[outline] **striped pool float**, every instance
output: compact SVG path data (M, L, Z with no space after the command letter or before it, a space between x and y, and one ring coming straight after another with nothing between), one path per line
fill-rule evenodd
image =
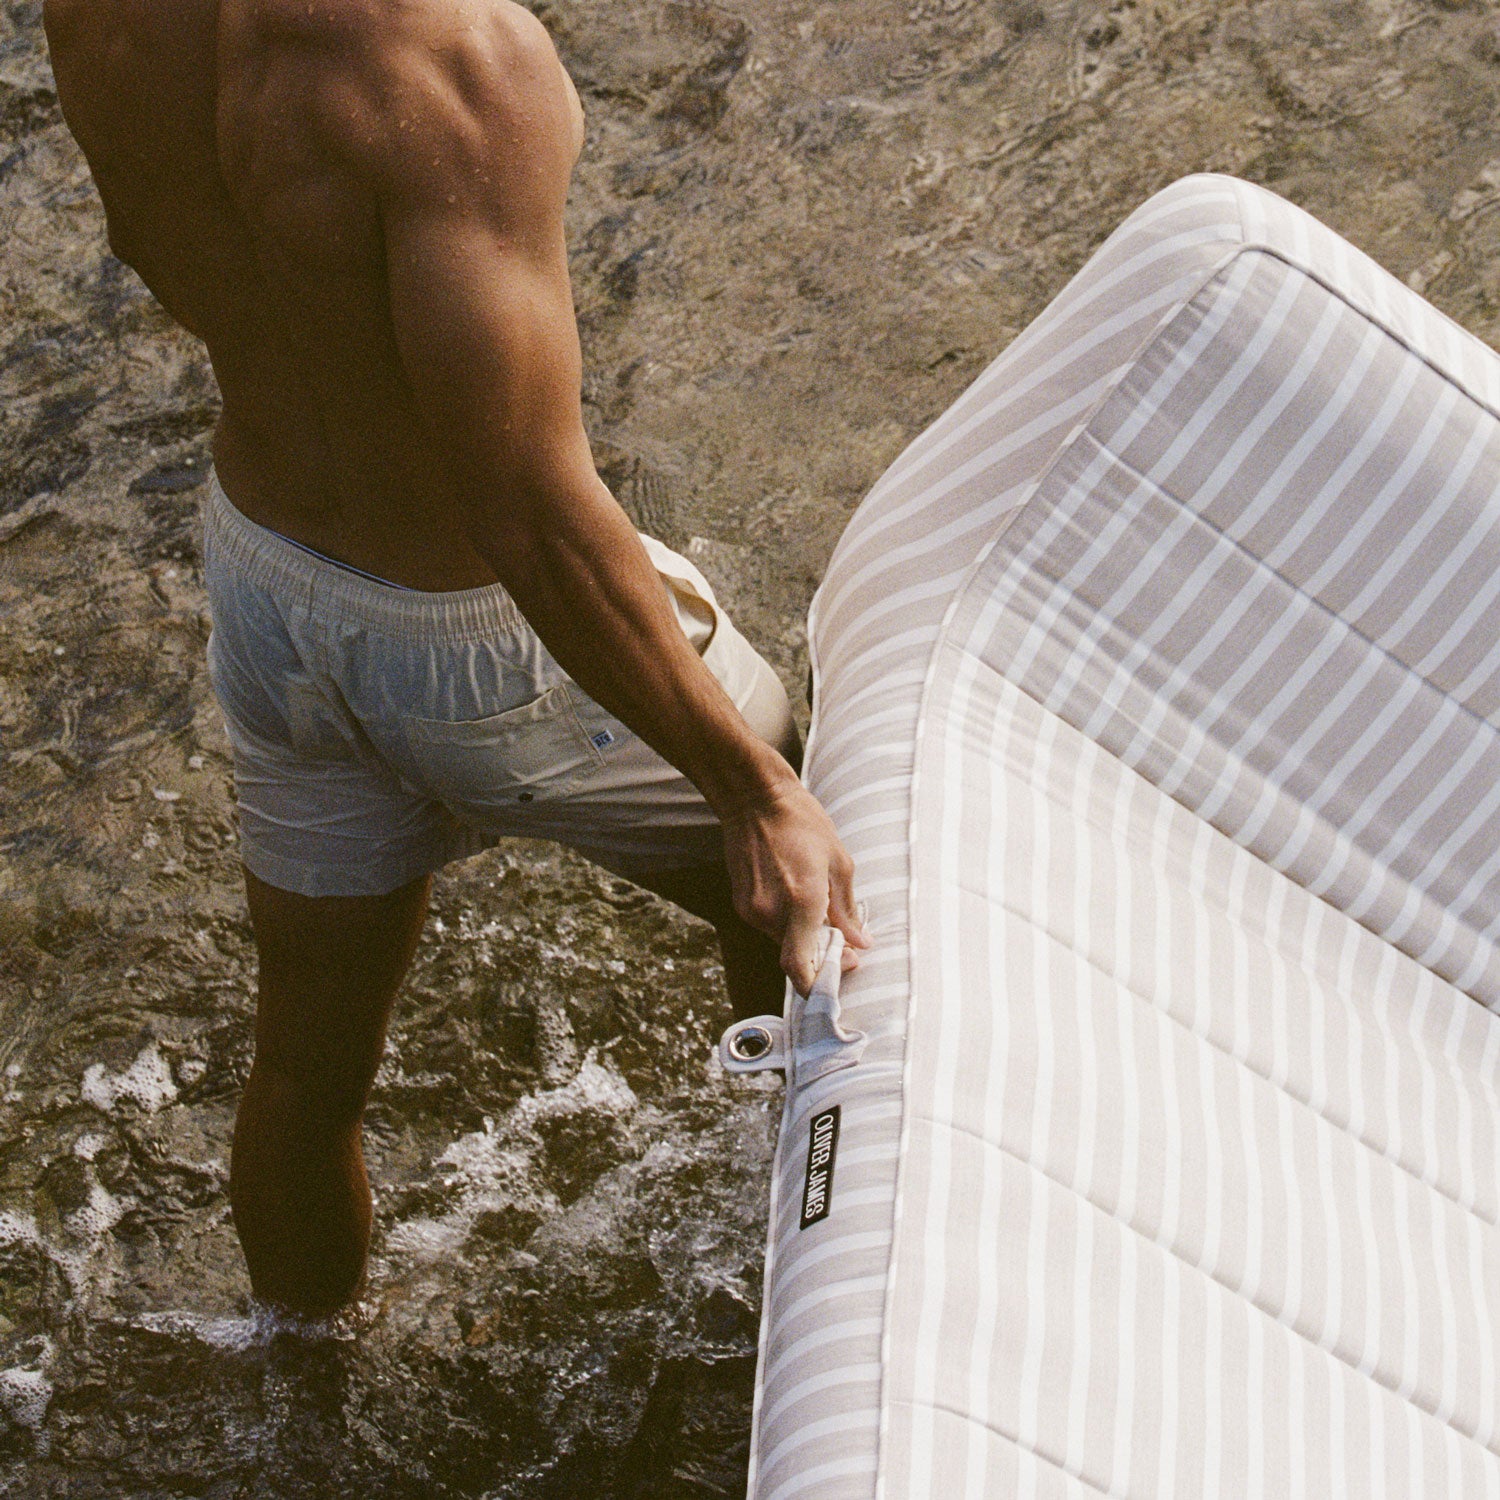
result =
M1222 176L1179 182L1136 211L1046 311L887 472L847 527L812 610L818 704L807 772L854 856L876 946L839 996L791 1008L785 1041L750 1066L787 1062L789 1077L774 1184L750 1489L755 1500L987 1500L991 1497L1500 1497L1500 733L1500 358L1311 218L1264 191Z

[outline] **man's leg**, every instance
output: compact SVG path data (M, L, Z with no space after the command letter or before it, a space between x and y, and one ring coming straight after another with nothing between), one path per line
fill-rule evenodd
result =
M734 1015L738 1020L758 1014L782 1014L785 977L780 965L778 946L742 919L734 909L727 867L721 865L636 875L633 879L715 927L724 962L726 985Z
M735 1019L765 1014L781 1015L783 1009L786 977L780 965L779 949L771 939L741 918L734 908L726 864L635 875L636 881L715 927L725 968L725 981ZM794 770L801 770L803 750L801 738L788 713L776 747Z
M414 953L426 911L430 880L427 876L382 896L309 898L271 887L245 871L247 894L260 959L255 1058L235 1123L230 1190L234 1218L256 1296L301 1315L317 1318L335 1312L356 1296L363 1282L371 1219L371 1203L360 1138L362 1114L382 1053L392 1001Z

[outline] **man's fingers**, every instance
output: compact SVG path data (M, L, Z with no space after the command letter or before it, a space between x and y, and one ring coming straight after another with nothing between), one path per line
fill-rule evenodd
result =
M853 863L825 813L804 789L799 786L775 802L769 814L747 816L741 825L726 824L726 854L729 861L736 910L744 921L780 942L780 965L799 994L807 995L815 981L819 942L825 922L839 930L845 941L845 969L857 966L852 950L868 948L871 941L855 905Z
M865 948L870 946L871 939L860 918L854 894L853 879L854 865L841 847L838 851L840 858L830 865L828 923L839 928L843 933L847 942L856 947Z
M807 996L816 977L815 961L822 922L810 917L805 909L797 908L792 911L784 931L780 959L782 968L799 994Z

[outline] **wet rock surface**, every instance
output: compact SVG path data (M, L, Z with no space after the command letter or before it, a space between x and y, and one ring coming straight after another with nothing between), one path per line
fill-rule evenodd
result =
M727 1012L707 931L635 889L545 846L515 844L446 873L377 1085L367 1135L378 1217L370 1299L357 1326L311 1340L252 1311L224 1197L228 1131L250 1053L253 966L237 876L226 744L207 691L196 515L218 403L206 360L106 250L97 198L59 118L33 0L0 0L0 1494L20 1496L717 1497L743 1492L776 1085L723 1078L708 1057ZM1264 183L1312 210L1485 338L1500 332L1500 15L1478 0L1261 0L739 0L537 0L584 97L590 132L570 205L575 291L588 361L587 412L602 471L640 523L693 555L792 688L803 682L805 603L850 509L887 463L1043 305L1125 213L1189 170L1227 170Z

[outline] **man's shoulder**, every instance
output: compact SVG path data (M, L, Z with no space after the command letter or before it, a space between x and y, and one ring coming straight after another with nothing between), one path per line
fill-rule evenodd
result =
M224 0L225 12L236 2L242 15L237 28L257 72L290 75L295 90L317 101L316 114L324 141L378 175L438 157L457 168L470 153L492 151L498 132L512 140L548 114L537 105L565 94L567 84L547 31L531 13L513 0L402 0ZM266 90L265 105L274 114L279 90Z
M547 73L557 67L557 57L546 29L528 9L510 0L342 0L222 0L223 24L232 28L266 61L299 63L316 69L319 77L385 87L461 83L477 103L488 93L501 93L533 81L538 67Z

